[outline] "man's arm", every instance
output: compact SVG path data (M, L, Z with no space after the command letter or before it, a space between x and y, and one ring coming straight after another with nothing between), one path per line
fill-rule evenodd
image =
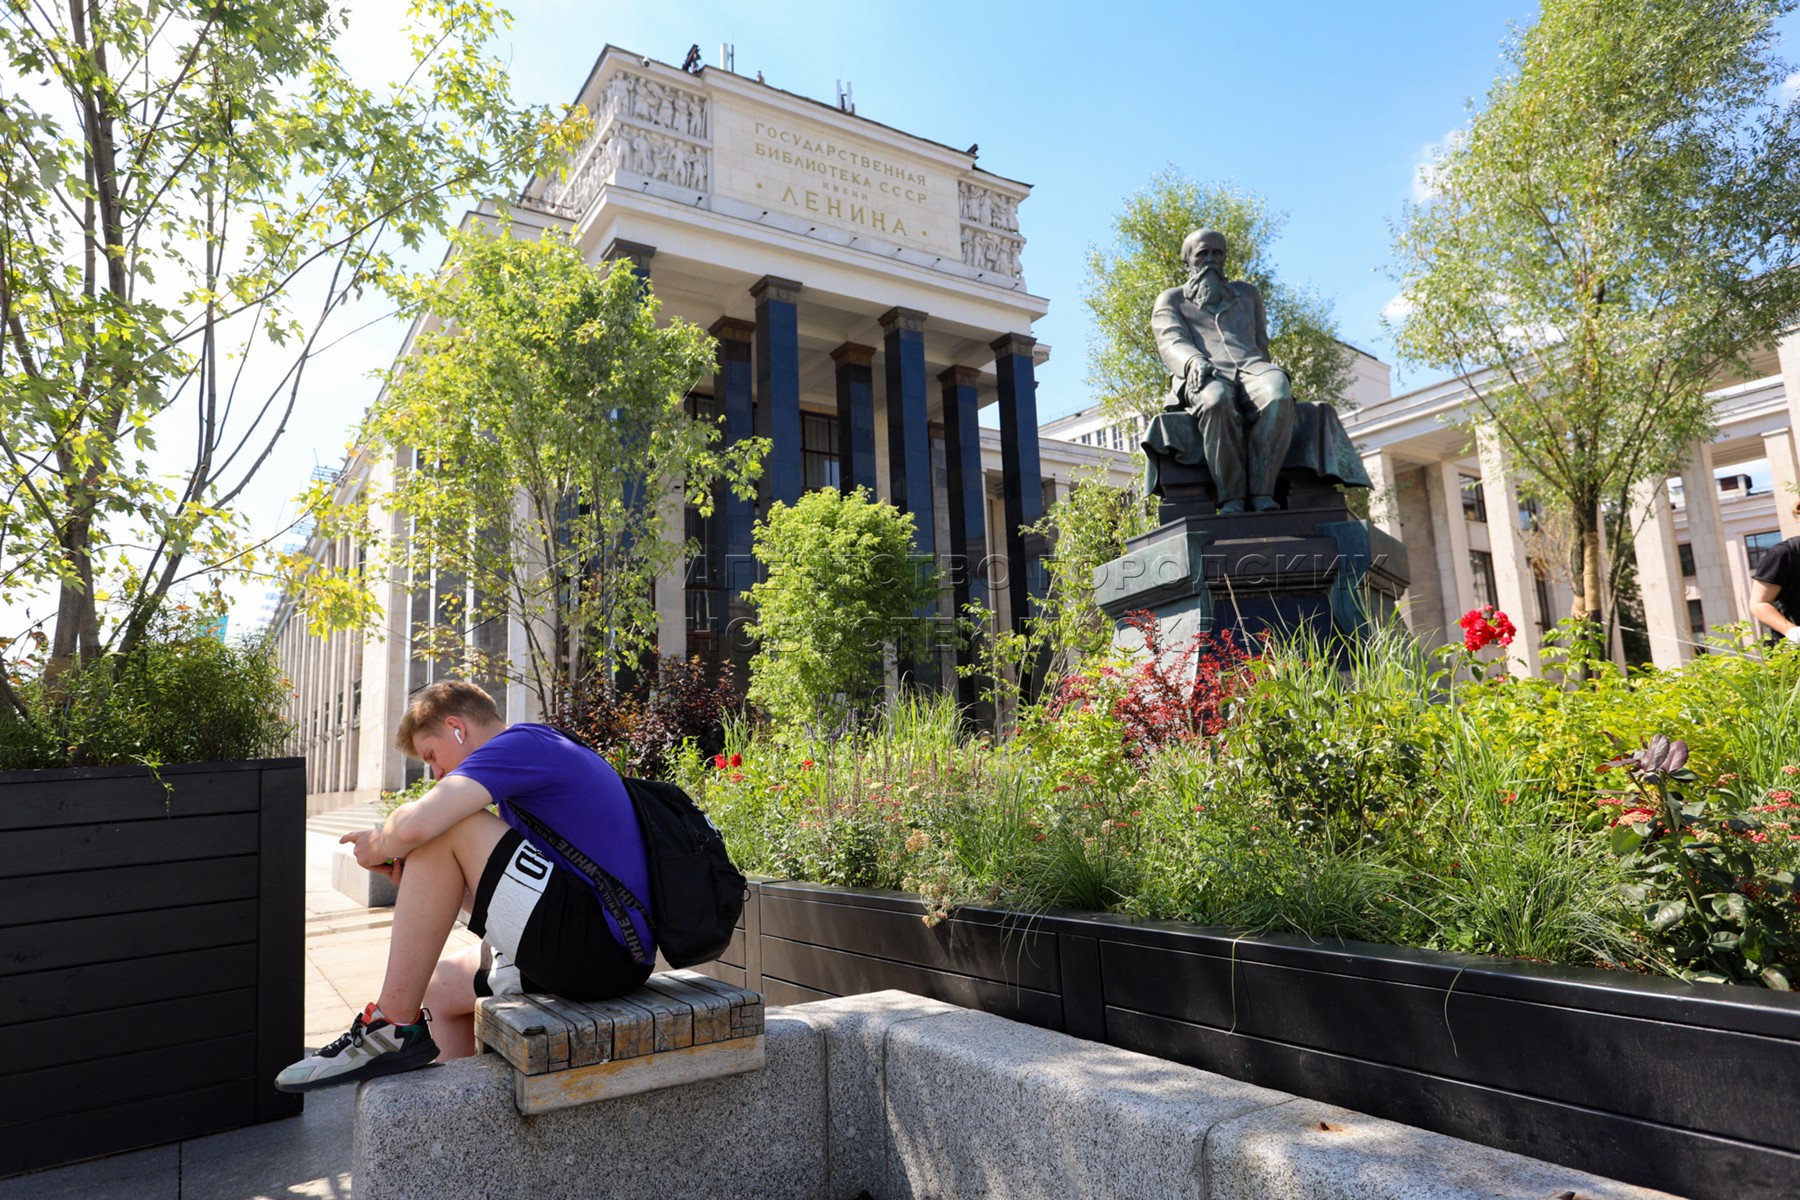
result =
M1203 363L1211 364L1203 346L1198 342L1180 311L1181 289L1169 289L1161 294L1153 309L1151 324L1158 351L1172 379L1179 381L1187 378L1192 364L1197 359Z
M413 850L439 836L467 817L493 803L493 797L482 784L464 776L452 774L436 783L424 797L397 807L378 830L348 834L340 841L353 843L358 864L375 871L390 860L401 860Z
M1782 593L1782 586L1762 580L1753 580L1750 602L1750 614L1757 620L1790 641L1800 642L1800 627L1787 619L1773 602Z

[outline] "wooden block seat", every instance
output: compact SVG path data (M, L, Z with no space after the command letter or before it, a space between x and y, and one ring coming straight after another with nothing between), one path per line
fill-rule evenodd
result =
M653 974L642 988L611 1001L578 1002L547 995L519 995L479 998L474 1016L476 1040L513 1065L517 1109L529 1114L761 1069L765 1062L762 995L688 970Z

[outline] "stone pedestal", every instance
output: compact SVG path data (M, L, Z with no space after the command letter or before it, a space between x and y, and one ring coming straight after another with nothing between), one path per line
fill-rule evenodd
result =
M1127 614L1146 610L1155 616L1165 648L1179 651L1198 633L1231 629L1239 645L1252 644L1259 633L1305 628L1322 637L1334 633L1354 636L1391 617L1408 581L1405 548L1387 533L1351 516L1335 492L1336 504L1306 509L1206 517L1184 516L1128 542L1126 554L1103 565L1095 573L1095 599L1118 627L1117 646L1132 651L1143 649L1143 634L1126 623Z

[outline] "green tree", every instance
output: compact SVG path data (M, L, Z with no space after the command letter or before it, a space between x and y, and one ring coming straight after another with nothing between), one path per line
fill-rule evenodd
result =
M747 593L757 617L749 631L761 644L751 662L748 700L764 709L779 729L798 729L808 722L835 726L881 686L885 646L916 657L929 651L931 626L917 619L917 610L937 599L937 574L919 569L912 516L874 499L861 487L846 496L833 489L809 491L792 507L778 501L755 527L753 552L767 575Z
M1800 97L1782 105L1777 88L1790 69L1774 57L1774 20L1792 8L1792 0L1546 0L1537 23L1514 38L1505 52L1506 72L1431 174L1432 196L1406 212L1394 245L1407 311L1396 332L1404 358L1454 368L1469 390L1471 416L1494 426L1531 492L1563 511L1574 533L1575 617L1594 629L1617 582L1604 579L1603 545L1622 545L1633 488L1679 468L1689 442L1711 436L1713 414L1705 394L1725 370L1800 315Z
M722 447L719 421L689 415L686 393L712 368L716 344L700 327L678 320L659 326L657 299L625 262L596 269L562 232L528 239L504 227L473 227L451 237L451 269L419 286L411 306L421 326L410 353L397 362L358 436L367 453L400 464L388 488L377 477L353 500L333 502L331 484L316 485L305 502L333 535L349 532L373 546L365 562L332 568L297 560L291 571L318 626L371 617L370 578L457 578L473 601L442 606L424 632L421 650L475 676L524 682L545 713L556 713L567 684L590 672L636 666L656 628L653 581L694 549L664 527L673 497L710 513L718 483L750 496L767 439ZM513 661L503 639L471 637L478 624L517 620L526 640L525 661ZM376 541L365 516L370 507L391 514L409 533ZM503 648L484 654L481 641Z
M1287 219L1259 196L1217 183L1199 183L1171 167L1158 174L1146 188L1130 196L1115 223L1112 247L1088 246L1084 301L1095 323L1089 346L1089 379L1108 413L1121 416L1154 415L1168 390L1168 371L1158 354L1149 321L1158 294L1184 281L1188 272L1179 252L1184 237L1199 227L1220 229L1229 241L1228 275L1252 282L1262 294L1268 316L1271 357L1288 371L1296 399L1345 406L1352 377L1352 352L1339 340L1331 304L1314 290L1286 284L1275 275L1270 249Z
M517 175L565 153L586 122L512 104L503 68L483 48L508 18L486 0L412 0L410 53L402 82L376 90L350 77L336 56L348 6L333 0L240 4L175 3L168 0L8 1L0 11L0 49L8 82L0 110L0 559L0 603L57 595L46 673L53 680L77 660L135 648L171 590L197 574L250 566L254 549L232 507L289 423L310 362L335 335L330 318L362 295L400 291L406 276L396 255L444 229L458 197L503 190ZM0 692L16 710L22 703L0 671Z

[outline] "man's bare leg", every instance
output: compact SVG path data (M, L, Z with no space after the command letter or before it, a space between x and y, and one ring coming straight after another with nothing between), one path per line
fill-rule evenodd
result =
M440 1051L438 1061L471 1056L476 1052L472 1017L475 1001L474 976L480 965L482 949L478 944L439 958L425 993L424 1004L432 1013L432 1036Z
M428 987L464 897L475 892L492 851L510 827L485 809L466 818L407 855L397 894L386 975L376 1004L391 1023L406 1024L416 1021Z

